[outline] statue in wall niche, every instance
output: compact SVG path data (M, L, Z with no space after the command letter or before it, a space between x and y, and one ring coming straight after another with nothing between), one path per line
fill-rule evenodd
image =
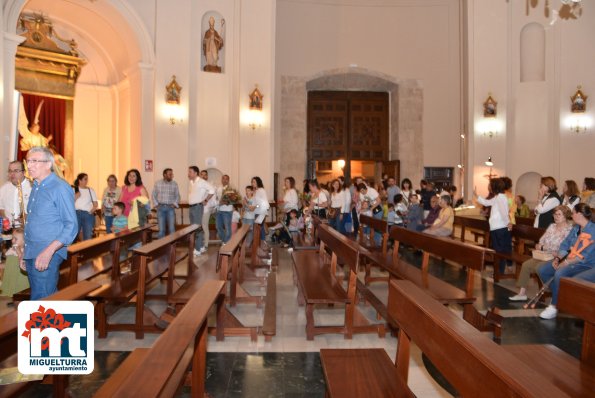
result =
M218 67L219 53L224 44L223 38L221 36L215 29L215 19L212 15L209 19L209 29L205 32L203 40L203 53L206 60L206 64L202 70L209 72L221 73L222 69L219 65ZM224 18L221 21L221 29L223 29L225 22Z

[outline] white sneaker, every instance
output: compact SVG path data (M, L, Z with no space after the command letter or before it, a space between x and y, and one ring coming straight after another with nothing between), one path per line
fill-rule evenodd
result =
M200 256L202 254L201 251L194 249L193 253L195 257L196 256Z
M519 294L509 297L509 300L512 301L525 301L527 300L527 296L526 295L522 295Z
M540 318L545 319L552 319L556 318L558 311L556 307L552 305L549 305L545 310L540 313Z

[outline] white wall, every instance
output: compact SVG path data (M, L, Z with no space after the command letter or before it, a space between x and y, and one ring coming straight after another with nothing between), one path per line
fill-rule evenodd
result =
M333 2L329 1L314 2L295 0L280 0L277 4L277 22L276 69L277 97L280 101L280 81L283 76L309 76L326 70L347 67L352 64L399 78L418 79L422 81L424 102L423 107L424 165L456 167L459 162L459 137L462 127L461 118L459 0L420 0L415 2L402 0ZM277 123L277 134L283 135Z
M583 178L594 174L595 159L592 152L595 147L595 135L592 127L584 134L570 133L566 122L570 114L570 97L576 90L577 85L581 85L586 95L595 94L595 53L592 40L595 35L595 3L584 1L582 15L576 19L558 20L551 26L550 22L555 10L550 10L550 18L545 17L544 2L536 2L534 7L525 2L496 2L488 0L469 1L469 39L470 52L468 81L470 89L470 125L476 128L470 132L469 170L473 170L468 179L470 185L477 186L480 192L486 192L487 181L484 177L488 168L482 163L491 155L495 163L495 172L499 175L509 175L515 183L521 175L531 172L556 178L560 189L565 179L575 179L581 187ZM538 23L545 29L545 81L520 82L520 39L522 30L528 23ZM482 136L478 128L483 119L482 104L489 91L498 102L498 120L502 126L500 134L492 139ZM587 102L586 116L592 121L595 110L595 104ZM556 10L562 5L558 2L548 2ZM535 198L528 197L529 202Z

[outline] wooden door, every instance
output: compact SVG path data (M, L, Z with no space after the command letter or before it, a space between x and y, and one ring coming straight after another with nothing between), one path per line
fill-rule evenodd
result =
M397 183L397 185L400 185L400 161L398 160L394 160L390 161L385 161L381 162L381 176L386 174L390 177L394 177Z
M388 93L375 92L312 91L308 93L308 133L307 137L308 157L308 162L337 160L342 159L346 160L345 177L350 177L350 160L356 160L381 162L388 160L389 124L389 110Z

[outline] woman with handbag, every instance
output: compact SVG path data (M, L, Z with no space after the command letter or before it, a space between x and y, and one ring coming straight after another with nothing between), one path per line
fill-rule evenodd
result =
M564 205L559 205L554 210L554 223L549 226L536 245L532 258L523 262L516 285L519 289L519 293L508 298L512 301L527 301L526 287L532 274L536 273L537 268L551 260L558 251L560 245L571 229L572 225L571 221L572 217L570 209Z
M344 199L344 194L342 188L341 183L338 179L334 179L331 183L331 191L330 195L331 197L331 201L330 206L328 210L328 216L329 224L333 229L339 230L342 211Z
M327 216L328 199L325 193L321 189L317 180L310 180L309 185L310 192L311 196L310 203L310 207L312 214L317 216L322 219L326 218Z

